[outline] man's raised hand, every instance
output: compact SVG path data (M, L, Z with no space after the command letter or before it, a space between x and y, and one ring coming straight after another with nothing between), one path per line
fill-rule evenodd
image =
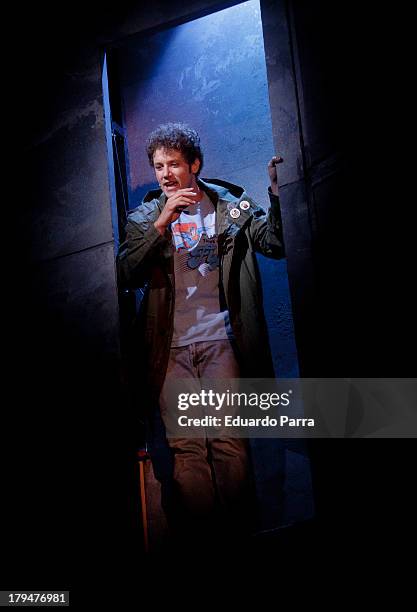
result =
M283 162L283 158L278 155L274 155L268 164L268 172L269 174L272 193L278 196L278 177L276 165Z
M161 235L164 235L169 224L177 220L184 209L188 206L196 202L197 191L192 187L177 190L173 195L168 198L162 212L158 218L154 223L155 227Z

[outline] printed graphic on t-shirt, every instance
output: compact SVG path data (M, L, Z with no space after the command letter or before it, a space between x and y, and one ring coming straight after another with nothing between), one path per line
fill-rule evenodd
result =
M215 213L212 207L203 206L203 210L199 207L190 207L187 213L183 213L178 220L178 221L172 224L172 230L174 243L177 254L177 264L179 269L185 273L197 269L202 276L206 276L209 272L213 271L218 267L219 263L217 248L217 238L215 234Z
M219 262L217 251L217 238L215 237L209 238L204 231L199 241L193 249L188 250L183 248L178 251L178 268L181 272L186 273L198 269L199 273L204 276L218 268Z
M173 226L174 239L176 242L176 247L177 251L193 249L198 243L200 238L200 234L196 222L179 222ZM200 228L200 232L203 230Z

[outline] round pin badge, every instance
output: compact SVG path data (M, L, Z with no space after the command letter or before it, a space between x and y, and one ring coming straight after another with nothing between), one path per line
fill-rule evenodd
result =
M235 208L232 208L230 211L230 215L233 219L237 219L240 215L241 214L239 209Z
M250 203L248 201L242 200L239 205L241 209L245 211L249 209L250 207Z

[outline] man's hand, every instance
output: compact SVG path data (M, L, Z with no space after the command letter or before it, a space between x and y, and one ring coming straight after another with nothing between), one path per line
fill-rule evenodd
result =
M275 156L268 162L268 170L270 178L271 189L273 194L278 195L278 178L276 165L283 162L283 158L280 156Z
M169 224L178 219L182 211L188 206L196 202L197 191L192 187L177 190L173 195L168 198L161 214L154 223L155 227L161 235L164 235Z

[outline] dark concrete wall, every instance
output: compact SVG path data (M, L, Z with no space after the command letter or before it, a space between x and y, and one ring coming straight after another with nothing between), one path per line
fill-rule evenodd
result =
M299 117L299 103L293 57L293 44L286 2L278 3L273 0L265 0L262 4L262 17L266 51L266 57L273 138L276 149L282 146L285 163L280 174L280 188L283 220L284 236L287 252L287 260L289 283L298 351L300 372L302 376L312 376L314 367L317 362L317 343L312 340L316 328L315 305L315 270L313 261L314 221L313 213L308 198L303 153L303 138Z
M408 227L413 231L408 203L414 189L405 177L414 175L408 169L405 125L411 118L407 104L408 45L412 38L406 34L408 15L389 4L298 0L286 4L298 104L304 181L296 188L304 193L304 209L298 204L288 226L301 237L299 265L289 260L289 275L294 284L295 323L304 374L310 376L406 376L411 372L415 342L411 292L409 288L410 237ZM412 447L406 440L379 440L370 445L364 440L318 440L310 444L317 513L325 534L338 534L334 550L364 550L364 542L368 542L368 549L386 553L393 541L399 542L413 531L410 510L416 504L411 501L409 484ZM298 314L303 293L308 300L310 312L300 326ZM303 261L302 248L310 240L311 265ZM283 15L269 2L278 24ZM313 279L313 286L298 281L301 275L304 280ZM310 237L302 238L310 225Z

